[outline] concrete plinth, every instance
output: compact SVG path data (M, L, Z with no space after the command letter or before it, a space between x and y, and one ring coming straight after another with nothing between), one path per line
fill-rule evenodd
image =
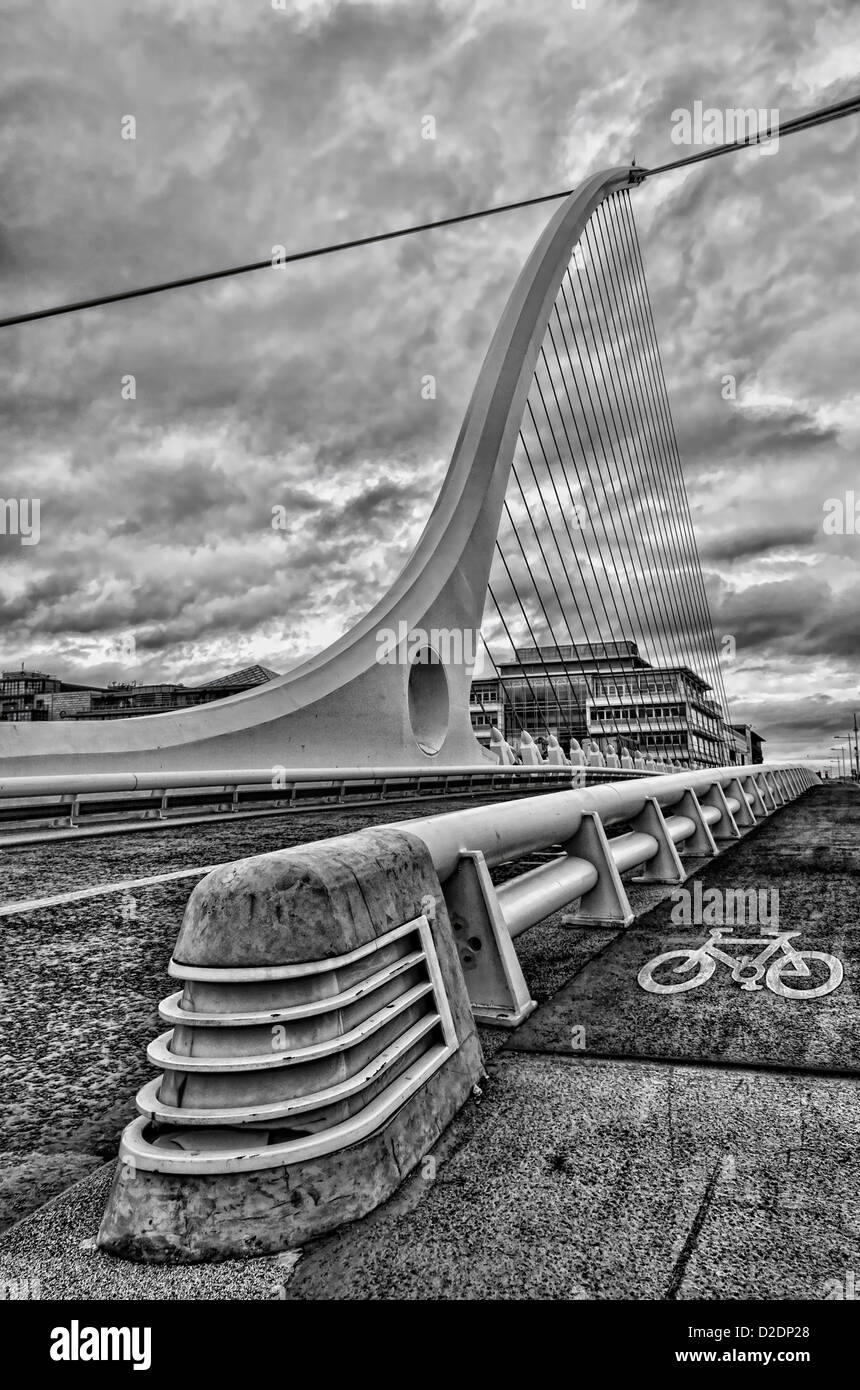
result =
M215 871L193 890L171 968L186 984L178 1008L186 1018L162 1044L171 1075L157 1090L156 1117L128 1126L98 1240L101 1249L136 1260L190 1262L270 1254L297 1245L367 1213L390 1195L439 1137L483 1072L483 1059L440 885L424 842L406 832L388 829L364 831L322 843L245 860ZM260 1057L257 1042L243 1050L243 1038L264 1035L271 1019L286 1019L269 1031L293 1029L300 1042L287 1041L288 1052ZM153 1116L152 1092L145 1087L138 1100L141 1113ZM290 1005L278 1008L277 989L287 990ZM376 1036L380 1055L367 1055ZM382 1120L368 1125L381 1106ZM321 1090L316 1068L325 1072Z

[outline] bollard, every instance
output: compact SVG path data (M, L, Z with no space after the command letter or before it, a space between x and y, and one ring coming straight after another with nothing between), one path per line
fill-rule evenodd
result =
M520 757L523 765L538 765L543 764L544 760L541 754L540 749L533 738L528 731L523 730L520 737Z
M501 732L496 726L492 726L489 746L489 750L500 765L508 766L517 764L517 759L511 746L504 738Z
M388 1197L435 1142L483 1073L483 1059L441 886L426 846L415 836L388 826L240 861L213 871L194 890L187 906L169 973L183 986L160 1007L163 1019L173 1027L150 1046L149 1057L163 1072L137 1095L140 1116L123 1133L119 1161L98 1238L101 1249L130 1259L189 1262L269 1254L295 1246L367 1213Z
M577 739L571 737L570 744L570 761L573 766L582 767L586 765L587 761L587 757L586 752L581 748Z
M549 735L547 741L547 751L546 760L548 764L560 766L571 766L571 761L564 753L555 735Z

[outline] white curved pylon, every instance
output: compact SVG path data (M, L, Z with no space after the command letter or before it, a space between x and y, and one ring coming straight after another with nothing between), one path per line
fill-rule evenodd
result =
M592 212L609 195L638 181L642 171L624 165L592 175L559 206L535 245L514 286L483 363L434 509L409 561L385 595L361 621L328 648L263 687L215 703L160 715L125 719L0 724L0 770L7 776L52 772L190 770L248 766L329 767L336 765L463 765L496 760L473 737L469 712L469 690L495 541L521 419L549 318L571 255ZM442 661L412 660L425 633Z

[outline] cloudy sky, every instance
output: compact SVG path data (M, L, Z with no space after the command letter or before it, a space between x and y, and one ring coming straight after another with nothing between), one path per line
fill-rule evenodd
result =
M0 241L3 314L266 257L276 244L298 249L575 186L588 172L631 158L652 166L677 156L671 112L694 105L776 109L782 120L860 89L860 9L854 0L665 3L661 0L442 1L258 0L5 0L0 155L4 187ZM332 640L374 603L406 559L433 505L480 362L517 272L554 204L355 252L2 331L3 497L40 498L39 544L1 536L2 660L78 679L199 680L257 660L280 671ZM860 164L860 117L782 141L776 154L749 152L657 179L635 192L636 213L716 633L735 640L723 671L734 717L749 719L767 736L770 755L825 753L859 708L860 534L825 534L825 502L860 490L860 307L857 169ZM422 377L436 377L436 399L422 399ZM274 506L284 506L287 530L271 528ZM123 400L123 378L132 375L137 395ZM125 117L134 116L135 139L122 139ZM421 139L428 114L437 138Z

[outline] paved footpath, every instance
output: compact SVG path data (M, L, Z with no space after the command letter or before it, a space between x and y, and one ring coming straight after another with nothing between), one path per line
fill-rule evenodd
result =
M452 1298L648 1299L838 1297L860 1267L860 791L850 786L816 787L688 880L691 913L725 901L727 892L754 889L767 921L734 925L733 937L754 938L760 945L724 947L736 959L771 949L765 969L784 954L771 929L795 932L794 949L817 952L805 977L790 963L754 980L721 961L675 972L673 960L642 977L659 985L698 984L666 994L642 987L640 972L664 952L700 949L712 934L708 921L678 921L684 902L666 893L624 933L541 927L520 940L528 979L537 942L549 953L553 992L514 1036L494 1034L483 1097L469 1104L394 1199L369 1217L291 1257L191 1269L144 1268L106 1257L91 1249L110 1173L105 1168L11 1229L0 1248L0 1277L42 1277L45 1297Z

